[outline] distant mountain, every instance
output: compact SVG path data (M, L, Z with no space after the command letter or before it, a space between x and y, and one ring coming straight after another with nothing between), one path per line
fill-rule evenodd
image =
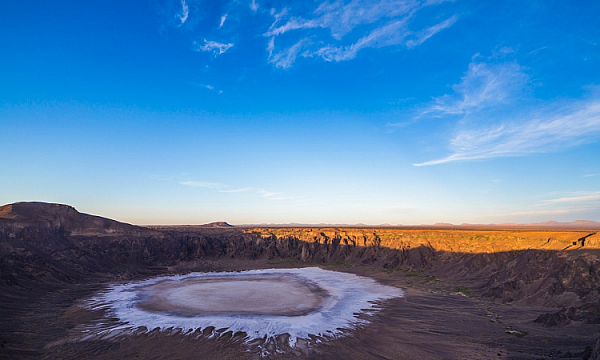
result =
M59 228L72 234L105 235L116 233L123 233L152 231L148 228L137 226L97 216L80 213L74 207L66 205L40 202L20 202L12 204L0 206L0 223L22 223L42 225ZM600 230L600 222L588 220L578 220L571 222L562 222L552 221L522 224L516 223L484 224L473 224L465 223L458 225L442 222L431 225L392 225L388 224L370 225L361 223L357 224L328 224L324 223L312 224L289 223L285 224L247 224L241 226L248 227L314 227L318 228L331 227L374 227L430 228L477 229L554 229L577 230ZM235 227L223 221L195 226L206 228L233 228Z
M600 230L600 222L585 220L578 220L571 222L563 222L551 221L536 223L511 223L489 224L472 224L464 223L460 225L444 224L443 225L439 224L434 225L434 227L446 227L469 228L491 228L514 229L570 229L579 230L577 229L586 230Z
M587 220L576 220L578 221L568 222L561 222L551 221L537 224L540 225L547 226L551 227L553 226L562 227L564 226L573 227L580 228L578 227L585 228L592 227L596 228L600 227L600 222L593 221ZM530 224L533 225L537 225L535 224Z
M220 221L222 222L212 222L207 224L201 225L200 225L201 227L210 228L230 228L235 226L229 224L226 222Z
M301 227L332 228L336 227L345 228L384 228L388 227L397 228L413 228L420 229L424 228L439 229L551 229L580 230L600 230L600 222L585 220L579 220L571 222L560 222L552 221L537 223L528 223L524 224L516 223L484 224L471 224L469 223L455 224L441 222L430 225L426 224L414 225L404 225L400 224L396 225L385 224L375 225L370 225L361 223L355 224L330 224L324 223L314 224L286 223L274 224L276 223L249 224L241 225L244 227Z

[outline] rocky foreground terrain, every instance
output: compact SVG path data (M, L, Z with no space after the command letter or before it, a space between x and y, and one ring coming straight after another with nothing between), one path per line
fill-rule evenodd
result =
M175 329L166 332L142 331L116 339L74 340L74 333L97 320L100 315L82 308L80 302L110 284L159 275L200 271L243 270L261 268L315 266L372 277L382 283L405 289L406 296L386 302L370 324L341 338L316 340L304 351L273 353L272 358L324 358L402 359L495 358L522 359L564 358L598 359L600 355L600 233L595 230L539 230L385 228L231 227L226 225L166 227L140 227L81 213L69 206L43 203L18 203L0 207L0 358L225 358L254 358L260 356L243 344L243 336L227 333L216 340L202 334L182 335Z

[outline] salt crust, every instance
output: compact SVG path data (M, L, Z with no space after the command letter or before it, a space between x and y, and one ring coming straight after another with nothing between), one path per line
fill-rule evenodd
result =
M365 315L359 318L358 314L377 310L376 302L403 296L403 290L394 287L382 285L372 279L352 274L325 270L315 267L310 268L253 270L238 272L195 273L162 277L112 286L91 299L87 304L90 309L104 308L108 316L118 319L118 324L109 330L120 332L144 327L149 330L156 329L181 329L183 333L190 333L194 330L210 327L235 332L246 332L248 341L262 339L268 340L283 334L289 334L289 346L294 347L298 338L309 339L309 334L327 337L336 337L344 334L344 329L349 330L367 322ZM261 303L261 291L254 290L263 290L264 304L277 304L272 299L283 291L282 306L276 305L274 313L270 313ZM220 291L227 306L216 309L211 308L211 304L217 304ZM256 284L260 284L257 289L250 291L251 295L244 296L249 292L248 287ZM158 302L159 307L153 307L151 302ZM293 296L299 297L297 303L292 300ZM203 298L210 300L203 304Z

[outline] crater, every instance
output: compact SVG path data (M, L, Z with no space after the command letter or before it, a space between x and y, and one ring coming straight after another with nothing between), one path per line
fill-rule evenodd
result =
M166 330L181 329L181 333L189 334L208 331L217 337L228 331L244 333L247 342L257 340L266 343L284 334L290 347L294 347L299 338L309 340L313 335L322 338L344 336L351 330L369 321L369 315L380 309L380 302L391 298L404 296L401 289L381 284L370 278L312 267L313 268L251 270L242 272L200 273L155 278L126 284L116 285L90 299L87 306L91 309L104 309L106 314L102 329L87 329L96 336L110 336L111 332L125 333L135 329Z

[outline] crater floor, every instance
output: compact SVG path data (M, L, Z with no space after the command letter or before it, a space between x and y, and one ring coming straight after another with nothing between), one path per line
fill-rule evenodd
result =
M208 314L279 315L295 316L302 315L318 310L329 297L328 292L317 285L309 282L302 277L289 275L262 275L258 274L254 276L193 277L182 280L169 280L138 289L144 299L137 304L141 308L148 311L157 312L173 313L186 316L199 316Z
M403 291L396 287L381 284L371 278L313 267L312 268L252 270L237 272L199 273L155 278L114 286L92 298L87 304L90 310L103 309L107 312L101 329L87 329L86 334L95 334L102 337L143 328L150 330L157 329L163 330L180 329L184 333L209 329L245 333L248 341L262 339L267 342L281 335L287 335L289 347L294 347L298 339L308 339L312 336L322 336L332 338L343 336L356 327L370 322L367 314L379 310L378 302L404 295Z

